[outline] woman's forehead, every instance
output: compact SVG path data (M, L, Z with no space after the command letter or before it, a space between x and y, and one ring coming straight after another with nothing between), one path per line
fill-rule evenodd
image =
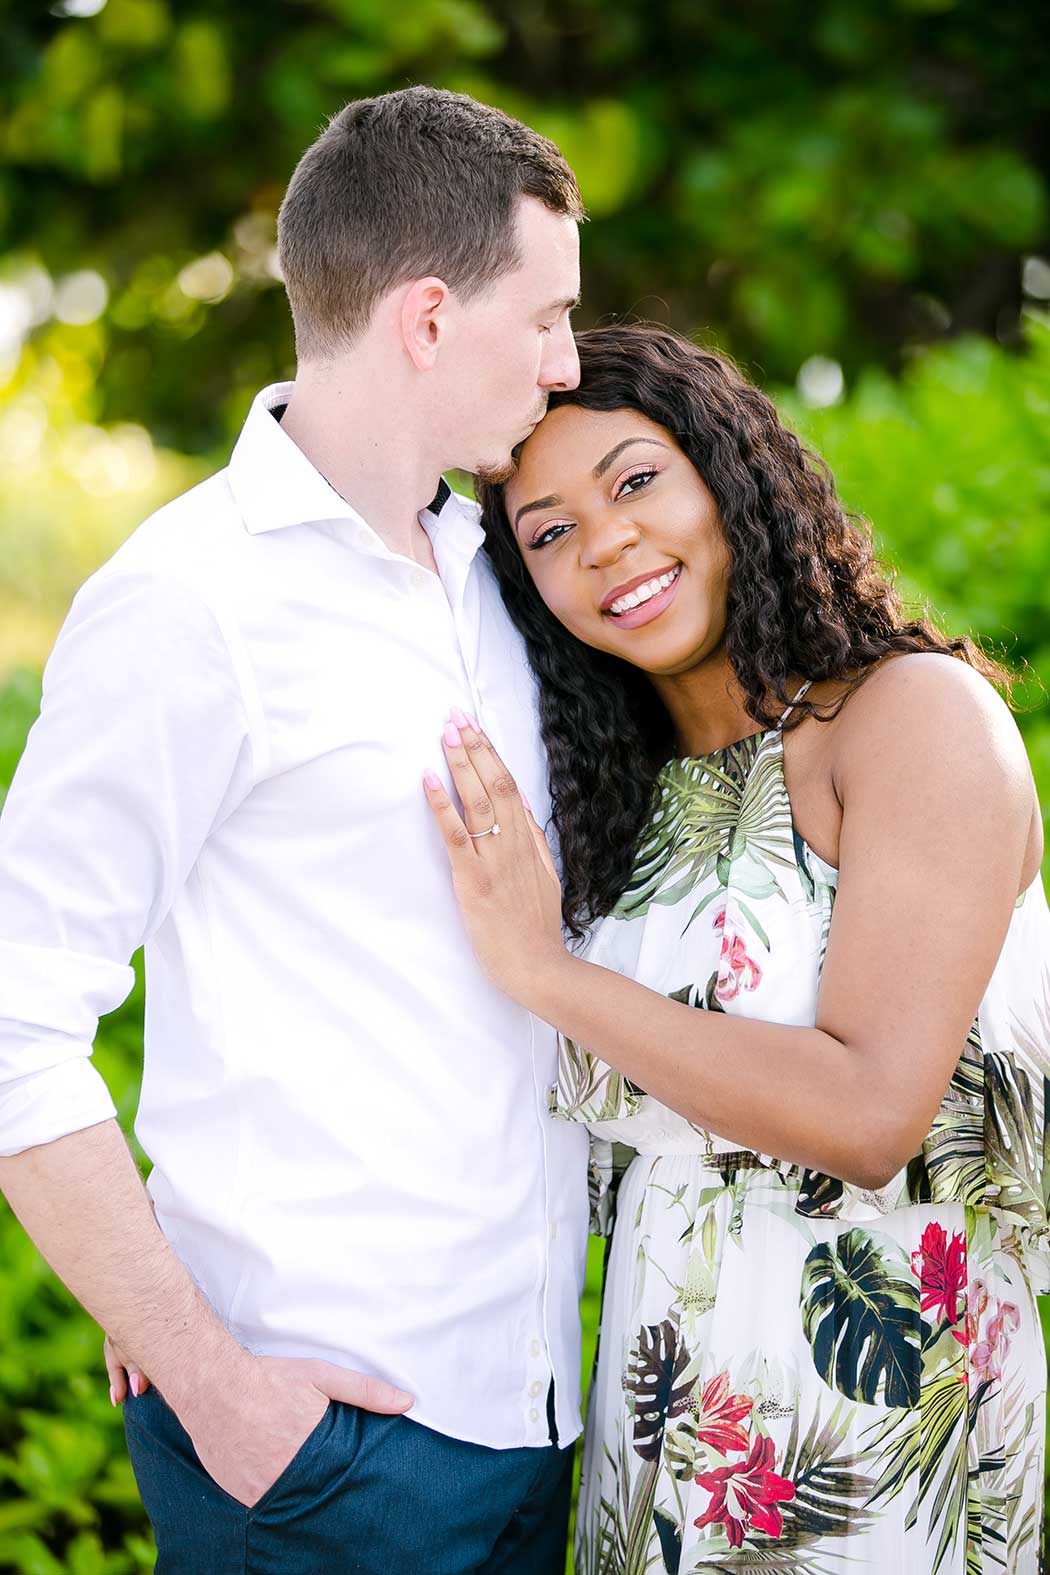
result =
M641 413L628 407L607 411L594 411L570 404L559 404L547 414L521 448L516 474L508 484L506 496L518 498L539 480L557 471L560 478L591 478L595 469L611 449L628 437L634 436L656 438L669 447L678 447L664 428Z

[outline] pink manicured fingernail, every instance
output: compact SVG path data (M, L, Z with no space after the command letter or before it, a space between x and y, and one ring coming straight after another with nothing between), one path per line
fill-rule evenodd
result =
M440 779L436 772L429 768L424 769L423 777L426 787L432 791L439 789L441 784Z
M453 706L450 713L452 722L459 728L467 727L472 725L470 720L466 714L458 707Z
M443 733L443 739L446 744L452 747L460 746L462 742L458 727L451 721L445 725Z
M131 1391L133 1396L138 1397L140 1393L141 1379L139 1374L134 1372L129 1375L129 1380Z
M531 806L525 794L522 792L520 795L522 803L526 811L531 814Z
M470 722L475 731L480 734L482 731L480 724L472 714L470 717Z
M112 1407L116 1407L118 1403L115 1386L111 1384L109 1389L109 1393Z

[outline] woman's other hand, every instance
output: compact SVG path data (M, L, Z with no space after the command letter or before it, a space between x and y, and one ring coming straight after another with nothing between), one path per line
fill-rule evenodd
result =
M110 1382L110 1393L111 1403L115 1406L125 1399L129 1391L134 1396L141 1395L149 1386L149 1379L128 1360L107 1335L104 1341L103 1351L105 1364Z

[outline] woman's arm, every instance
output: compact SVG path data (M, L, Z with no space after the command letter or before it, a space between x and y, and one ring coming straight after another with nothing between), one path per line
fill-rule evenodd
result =
M527 865L525 840L488 838L451 849L460 899L481 960L500 987L689 1120L734 1142L872 1188L885 1184L919 1148L947 1086L998 957L1022 881L1039 867L1031 847L1034 789L1024 749L1008 711L988 684L955 658L919 655L889 661L852 697L835 726L834 787L842 805L840 877L814 1028L792 1027L690 1008L568 953L535 895L542 888ZM502 821L514 819L505 770L480 747L469 752Z

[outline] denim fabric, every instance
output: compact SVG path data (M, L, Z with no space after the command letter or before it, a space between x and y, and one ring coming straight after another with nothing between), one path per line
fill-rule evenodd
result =
M334 1401L283 1474L250 1510L216 1485L201 1465L185 1429L153 1388L125 1402L125 1431L136 1480L158 1544L156 1575L389 1575L564 1575L573 1448L491 1449L445 1437L402 1417L380 1416Z

